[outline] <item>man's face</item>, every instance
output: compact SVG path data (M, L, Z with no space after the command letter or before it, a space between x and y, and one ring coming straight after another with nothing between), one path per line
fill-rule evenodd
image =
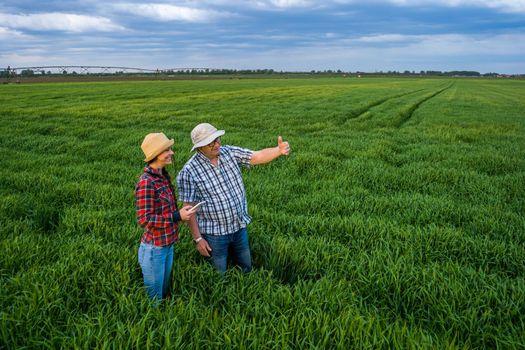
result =
M207 145L199 148L199 149L207 158L211 159L215 158L219 156L221 143L220 137L217 137L217 138Z

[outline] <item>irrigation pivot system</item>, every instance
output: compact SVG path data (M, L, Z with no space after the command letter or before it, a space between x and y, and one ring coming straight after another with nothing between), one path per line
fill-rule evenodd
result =
M53 66L42 66L20 67L14 67L0 68L0 75L6 77L11 78L22 75L29 75L36 76L34 75L79 74L85 75L94 74L142 74L162 74L178 72L191 72L204 73L213 69L207 68L181 68L159 69L150 69L130 67L110 66L73 65L57 65Z

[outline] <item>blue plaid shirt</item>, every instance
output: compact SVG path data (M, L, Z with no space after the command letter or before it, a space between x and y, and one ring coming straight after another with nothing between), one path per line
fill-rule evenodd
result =
M241 166L249 167L253 151L237 147L224 145L220 149L218 167L213 166L210 160L200 152L196 152L188 161L177 176L177 184L179 191L179 198L184 202L196 203L202 201L206 201L196 215L201 234L216 235L224 235L236 232L250 223L252 217L248 216L246 195L240 169Z

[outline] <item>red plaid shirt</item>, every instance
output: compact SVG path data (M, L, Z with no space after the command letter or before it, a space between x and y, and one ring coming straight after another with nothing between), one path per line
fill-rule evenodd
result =
M168 173L146 166L135 188L135 199L137 222L144 230L141 242L152 244L158 246L165 246L170 245L178 240L178 224L173 217L174 212L178 211L175 192Z

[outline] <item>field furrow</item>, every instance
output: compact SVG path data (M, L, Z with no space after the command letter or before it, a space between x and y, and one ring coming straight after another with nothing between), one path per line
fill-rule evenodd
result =
M440 94L449 89L455 84L451 82L451 84L439 90L424 98L412 105L407 107L405 110L401 111L398 115L397 121L394 122L393 125L398 128L402 127L406 122L410 120L415 111L424 103Z
M347 115L334 121L335 127L338 127L353 119L357 119L363 116L373 108L381 105L389 101L409 95L417 93L426 89L418 89L418 90L407 92L385 97L378 100L373 101L357 109L353 110Z

